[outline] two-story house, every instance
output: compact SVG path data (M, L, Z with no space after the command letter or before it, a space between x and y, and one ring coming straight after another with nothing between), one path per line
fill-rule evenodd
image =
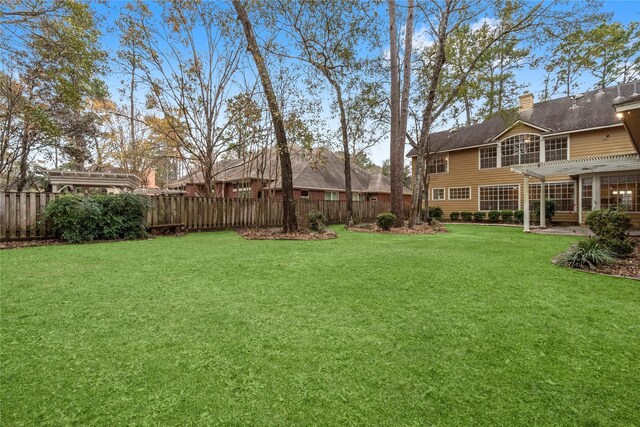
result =
M629 114L638 109L638 82L535 103L533 94L527 93L521 96L518 110L500 112L482 123L430 134L429 190L427 195L430 206L440 206L447 216L454 211L525 210L525 230L528 229L528 213L533 201L542 199L542 194L556 202L556 213L552 220L561 223L584 223L587 211L616 206L625 208L631 215L635 225L640 225L640 160L632 139L632 124ZM416 153L413 149L409 154L415 172Z

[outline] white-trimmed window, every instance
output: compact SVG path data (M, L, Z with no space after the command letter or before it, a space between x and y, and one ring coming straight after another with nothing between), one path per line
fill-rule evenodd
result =
M432 194L431 200L435 201L440 200L445 200L445 189L443 188L435 188L431 189L431 196Z
M568 139L565 135L565 137L560 137L545 139L545 161L564 160L568 159Z
M502 210L517 210L519 207L519 185L496 185L494 186L483 186L479 187L479 208L481 211Z
M540 161L540 136L533 134L520 134L504 139L506 140L501 141L501 167L531 163L536 163Z
M364 199L363 194L361 193L352 192L352 201L363 201Z
M636 212L640 211L640 199L639 195L640 185L640 175L623 175L619 176L605 176L601 177L601 185L600 189L601 199L601 208L616 208L620 207L630 212Z
M497 168L497 163L498 153L497 146L486 147L480 148L479 152L480 160L480 169Z
M300 197L306 199L310 198L309 197L309 193L310 194L309 190L301 190L301 194Z
M326 191L325 194L324 200L327 201L338 201L339 199L339 193L337 192Z
M471 199L471 188L469 187L452 187L448 189L449 193L449 200L467 200Z
M561 212L573 212L575 204L575 186L573 181L568 181L566 182L549 182L545 184L545 198L548 199L554 200L556 204L556 211ZM532 202L540 200L540 184L538 183L530 184L529 200Z
M431 174L445 173L448 172L448 154L440 154L434 156L430 158L428 165L428 173Z

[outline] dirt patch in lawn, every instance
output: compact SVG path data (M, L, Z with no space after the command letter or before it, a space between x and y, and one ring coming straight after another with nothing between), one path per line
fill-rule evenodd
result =
M359 224L348 228L348 230L358 232L378 233L383 234L431 234L444 233L448 232L447 228L440 224L430 225L425 223L414 226L414 228L409 228L407 223L402 227L394 227L389 230L385 230L372 223Z
M248 240L324 240L337 238L337 234L333 230L327 229L319 231L302 230L294 233L284 233L281 228L254 228L250 229L237 230L239 234Z

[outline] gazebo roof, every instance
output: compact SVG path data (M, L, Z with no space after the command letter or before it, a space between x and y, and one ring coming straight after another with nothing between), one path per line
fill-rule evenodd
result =
M539 179L544 179L550 176L567 175L577 175L604 172L614 172L634 170L640 170L640 156L636 153L625 153L590 157L586 158L564 160L518 165L511 167L511 171Z
M140 180L135 174L95 172L60 171L48 171L49 182L53 185L68 185L84 187L108 187L129 188L134 189L140 186Z

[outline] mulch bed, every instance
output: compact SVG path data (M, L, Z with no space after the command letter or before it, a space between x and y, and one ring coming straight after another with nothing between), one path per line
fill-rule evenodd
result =
M282 228L252 228L248 229L237 230L239 234L248 240L324 240L338 238L337 234L332 230L328 229L316 232L308 230L304 230L294 233L284 233Z
M608 275L628 277L640 280L640 238L634 238L635 243L635 247L634 251L629 258L623 259L613 264L602 266L592 270L587 271Z
M421 234L430 234L445 233L449 231L442 225L429 225L425 223L414 226L414 228L408 228L407 223L402 227L394 227L389 230L383 230L375 224L359 224L348 228L348 230L358 232L378 233L383 234L406 234L410 235Z

